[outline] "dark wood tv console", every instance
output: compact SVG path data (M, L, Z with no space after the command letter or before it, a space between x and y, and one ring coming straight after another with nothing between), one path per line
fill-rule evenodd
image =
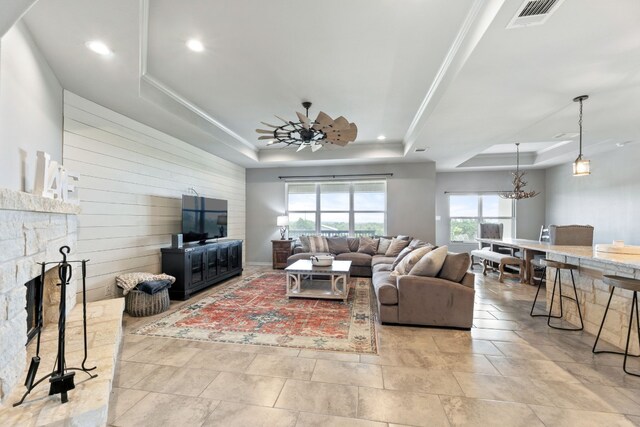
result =
M186 244L180 248L174 247L162 248L162 272L176 277L176 281L169 290L170 299L187 300L194 293L231 277L242 274L242 240L222 239L217 241L203 244Z

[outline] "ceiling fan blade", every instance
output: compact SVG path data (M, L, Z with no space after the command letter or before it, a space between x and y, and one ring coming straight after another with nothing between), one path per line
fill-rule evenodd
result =
M333 124L331 128L339 130L344 130L348 129L350 125L348 121L342 116L341 116L336 119L335 119Z
M321 111L320 111L315 121L316 122L313 127L316 130L321 130L326 127L332 124L333 123L333 119L325 113Z
M303 127L308 130L310 127L310 120L305 115L298 112L295 113L302 124Z
M317 151L321 148L322 148L322 145L317 143L316 143L312 145L311 146L312 152L316 152Z
M263 136L258 137L258 140L262 140L275 139L275 138L272 134L271 136L267 135L263 135Z
M268 127L277 128L281 127L279 126L274 125L264 122L259 122L262 124Z
M333 139L331 140L326 140L333 144L344 147L345 146L351 141L339 139Z
M355 140L356 136L357 136L357 132L353 130L349 130L341 131L337 130L339 131L328 131L326 132L327 138L333 139L350 140Z
M357 136L358 130L358 129L355 123L350 123L349 131L353 132L354 138L353 136L353 140L355 140Z
M291 121L286 120L276 115L274 116L286 124L289 125L291 124Z
M260 129L256 129L257 134L258 133L267 134L274 134L274 130L268 130Z
M297 150L295 151L298 152L304 149L307 145L305 144L301 144Z

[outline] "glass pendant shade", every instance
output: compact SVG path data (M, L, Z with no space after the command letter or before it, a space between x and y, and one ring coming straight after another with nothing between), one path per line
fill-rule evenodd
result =
M573 164L573 176L583 176L590 175L590 161L585 159L584 158L582 153L583 125L583 101L588 100L588 95L584 95L576 97L572 100L575 102L579 102L579 122L578 120L579 128L579 154Z
M577 159L573 162L573 176L581 176L590 175L590 160L584 159L582 155L579 155Z

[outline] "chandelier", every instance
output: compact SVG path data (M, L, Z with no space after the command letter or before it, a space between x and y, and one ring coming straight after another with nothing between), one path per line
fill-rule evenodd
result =
M572 100L575 102L579 102L579 122L578 120L579 128L579 154L573 164L573 176L581 176L590 175L590 161L583 158L582 149L582 138L583 130L582 132L583 110L583 101L588 100L588 95L584 95L576 97Z
M262 140L269 140L268 145L283 143L286 146L298 146L297 152L309 146L313 152L318 151L325 144L329 143L341 146L345 146L350 142L356 141L357 133L357 126L341 116L334 120L324 112L320 112L315 120L309 120L309 109L313 103L304 101L302 104L306 111L306 115L296 112L299 121L288 121L277 116L274 116L284 123L278 126L263 122L260 123L272 129L256 129L256 133L263 134L257 139Z
M541 193L534 191L525 191L524 188L526 186L527 182L523 180L526 173L525 171L519 172L519 147L520 143L515 143L516 147L516 157L517 163L515 172L512 172L513 178L514 176L512 183L514 187L513 191L509 192L505 192L499 193L499 197L506 199L518 200L532 198L536 196Z

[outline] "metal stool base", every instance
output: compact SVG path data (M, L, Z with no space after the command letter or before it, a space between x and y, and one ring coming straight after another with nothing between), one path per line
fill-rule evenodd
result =
M569 331L580 331L584 329L584 326L580 306L578 299L573 270L570 270L572 282L575 298L570 297L562 294L562 282L560 272L560 268L556 268L552 293L551 303L547 314L535 314L533 313L542 284L542 279L546 274L546 266L545 266L541 277L538 284L538 289L535 296L530 313L530 317L546 317L548 326L554 329ZM551 319L563 319L563 299L567 299L575 302L580 320L580 327L576 328L569 328L553 325L551 323ZM559 290L560 315L552 315L552 312L555 298L556 288L558 286Z
M633 325L634 311L637 325L638 341L640 344L640 319L638 307L638 298L636 290L633 293L629 323L626 344L624 352L605 350L595 350L603 328L615 288L615 286L611 286L611 290L610 295L597 336L592 349L592 353L597 354L604 353L624 355L623 370L625 373L633 376L640 377L640 373L636 373L628 371L626 366L628 357L640 357L640 354L637 355L629 354L629 348L632 324Z

